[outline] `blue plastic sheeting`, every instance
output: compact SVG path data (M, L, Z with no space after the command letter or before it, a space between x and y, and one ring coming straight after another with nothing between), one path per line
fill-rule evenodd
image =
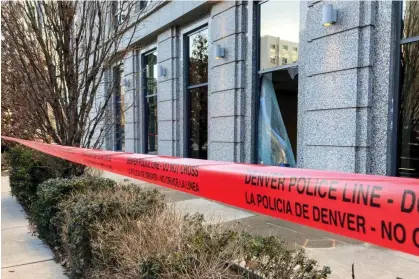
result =
M260 105L258 119L258 138L257 142L258 158L259 163L267 165L288 165L291 167L295 167L295 159L284 122L281 114L273 84L271 78L273 74L265 74L262 78L262 82L260 98Z

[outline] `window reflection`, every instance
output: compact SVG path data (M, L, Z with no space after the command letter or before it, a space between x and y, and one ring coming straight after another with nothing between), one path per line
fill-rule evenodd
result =
M123 82L124 78L123 65L122 63L118 66L114 67L114 107L115 127L115 131L114 150L119 151L125 151L125 138L124 134L125 130L125 116L124 118L125 113L124 92L124 86Z
M188 43L187 41L189 60L188 58L189 78L187 86L188 92L188 115L189 119L188 140L188 156L192 158L203 159L207 159L208 147L207 141L208 127L207 121L208 95L208 89L207 85L208 79L208 28L199 31L188 36Z
M147 143L147 149L148 147L147 153L151 154L153 153L157 153L158 136L157 115L157 96L153 96L148 98L147 99L147 113L148 111L147 117L148 121L147 130L147 134L148 138Z
M155 153L156 155L158 148L158 129L157 106L157 81L156 77L157 69L157 52L153 52L149 54L144 56L145 72L146 90L145 94L146 100L146 118L147 122L146 126L147 130L147 153L151 154Z
M403 9L402 30L402 36L405 38L413 37L415 36L419 36L419 2L417 1L408 1L404 0L403 3Z
M270 1L260 5L260 69L262 70L284 65L295 63L298 61L299 26L299 1Z
M399 144L400 159L399 164L399 176L419 177L419 55L419 42L401 45L401 68L400 79L401 85L400 108Z
M204 83L208 82L208 29L204 29L194 34L189 36L189 85Z
M207 143L207 119L208 111L207 113L208 101L207 86L196 88L189 90L190 98L190 157L192 158L207 159L207 152L208 148Z

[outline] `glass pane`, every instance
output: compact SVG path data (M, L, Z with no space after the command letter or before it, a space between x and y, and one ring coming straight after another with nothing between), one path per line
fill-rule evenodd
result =
M114 149L118 151L121 150L123 151L125 148L125 140L124 135L125 119L124 114L125 114L124 91L124 86L123 82L124 78L123 73L123 63L119 66L114 68L114 113L115 121L114 126L115 130Z
M189 122L190 129L189 133L190 138L189 145L189 156L192 158L203 159L207 159L207 151L208 147L207 140L207 109L208 105L207 86L196 88L189 90L190 100L190 124Z
M120 127L121 133L120 131L121 139L121 150L124 151L125 151L125 112L124 91L124 70L123 72L124 67L123 64L121 64L119 74L120 72L120 107L121 111L120 120Z
M194 34L189 36L189 85L205 83L208 81L208 29L204 29Z
M258 139L257 137L258 162L267 165L279 165L295 167L295 154L297 143L297 114L298 92L298 83L297 68L293 67L285 70L276 71L263 75L261 85L261 89L258 122Z
M402 36L403 38L407 38L417 36L419 36L419 2L417 1L408 1L404 0L403 2L402 29Z
M269 1L260 5L260 69L262 70L284 65L295 63L298 61L299 27L299 13L300 1Z
M157 52L152 52L154 53L149 54L144 57L145 61L145 66L146 86L146 96L151 95L153 95L157 93L157 85L156 87L157 81Z
M148 119L147 132L148 140L147 153L150 153L157 152L158 139L158 135L157 108L157 96L152 96L154 97L148 97L147 100L147 121Z
M400 109L399 144L399 152L400 156L399 167L399 175L419 178L419 61L418 57L419 49L419 42L402 45L401 54L401 63L400 82L401 86Z

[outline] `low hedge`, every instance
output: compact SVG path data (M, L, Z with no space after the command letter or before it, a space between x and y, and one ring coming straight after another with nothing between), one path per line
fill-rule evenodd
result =
M17 146L8 151L11 166L10 177L12 192L28 211L30 222L35 225L41 238L53 248L58 247L71 279L94 278L144 278L148 279L219 278L257 278L255 274L261 278L308 279L318 279L325 278L331 273L329 267L319 267L316 261L307 258L303 250L295 250L287 248L286 244L277 237L265 237L251 235L240 229L227 229L220 224L207 225L201 215L184 216L173 207L167 207L163 196L159 191L143 189L135 185L118 185L112 180L93 177L64 178L72 173L72 167L57 159L43 155L23 147Z
M11 192L25 209L28 210L32 204L36 199L37 188L39 184L51 178L58 177L62 174L57 167L51 166L59 161L51 157L47 157L39 152L30 149L19 145L15 145L7 151L7 157L10 168L10 180Z
M64 201L70 194L89 190L96 191L103 189L111 189L115 188L116 184L113 180L97 177L86 176L71 179L57 178L48 180L39 185L37 189L37 199L32 204L30 208L29 220L31 224L35 225L40 238L52 247L57 247L61 245L60 236L60 224L58 219L56 218L59 210L58 206L60 202Z
M85 274L85 278L140 278L153 279L216 278L229 279L250 278L317 279L326 278L331 273L329 267L319 267L316 261L310 259L305 255L304 250L289 249L284 241L277 237L272 236L266 237L251 235L238 226L228 229L221 224L207 225L202 215L198 214L183 217L177 210L170 207L162 211L148 216L143 216L138 219L132 219L122 214L117 217L107 218L93 225L94 237L91 238L92 256L92 266Z
M40 184L49 179L54 178L65 178L83 175L85 167L79 164L72 163L68 161L59 158L53 157L35 150L19 145L14 145L6 152L6 156L10 171L10 182L11 192L17 199L27 212L29 211L31 206L37 199L37 189Z
M92 190L82 193L77 193L71 196L60 204L58 217L63 225L61 238L63 243L64 252L68 259L69 276L72 278L84 278L87 271L92 268L92 240L97 235L94 229L96 223L117 218L120 216L126 216L131 219L136 220L142 217L153 213L162 211L165 207L164 197L156 190L145 190L135 185L124 185L111 189Z

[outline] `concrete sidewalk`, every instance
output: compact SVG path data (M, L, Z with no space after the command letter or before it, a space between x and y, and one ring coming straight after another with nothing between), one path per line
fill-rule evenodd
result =
M168 188L158 186L112 173L106 172L102 175L120 182L131 182L146 187L158 188L164 193L170 202L189 213L198 212L204 214L205 218L214 221L232 222L238 221L248 228L250 232L262 235L276 235L282 237L292 247L302 247L312 259L316 260L322 265L330 266L332 271L331 279L345 279L352 278L352 264L354 264L355 279L370 279L374 278L385 279L419 279L419 257L386 249L338 235L277 219L234 208Z
M1 277L4 279L61 279L68 278L64 275L64 269L54 261L54 255L51 250L36 237L32 235L29 226L28 221L22 207L10 193L9 177L2 175L1 182L1 229L2 233L1 238Z

